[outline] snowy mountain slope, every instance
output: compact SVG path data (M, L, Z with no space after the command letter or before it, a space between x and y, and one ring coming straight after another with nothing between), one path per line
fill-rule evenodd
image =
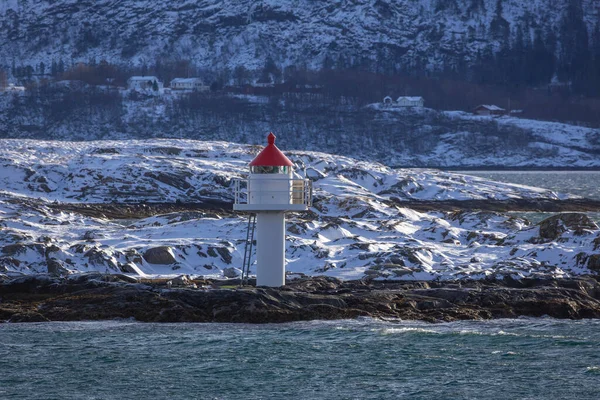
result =
M122 142L43 142L3 140L2 145L7 151L0 167L3 190L0 194L0 273L10 274L39 272L118 271L142 275L169 275L186 274L216 277L232 276L241 265L244 250L246 219L244 215L230 216L216 212L180 212L133 220L112 220L56 210L50 200L96 202L103 201L131 201L147 199L147 187L169 200L185 197L192 201L198 190L224 200L231 199L230 179L244 175L248 163L259 148L234 144L173 140ZM519 217L486 212L422 213L402 207L401 199L558 198L557 194L538 189L491 182L478 178L429 170L393 170L382 165L314 152L287 152L298 169L314 180L315 207L307 213L289 215L287 226L287 271L310 274L322 274L349 279L359 278L434 279L479 278L492 275L539 276L563 276L590 272L596 265L600 243L600 231L595 224L584 217L565 216L563 221L547 222L538 227ZM180 177L174 181L146 176L145 172ZM142 187L139 197L134 195L138 182ZM38 190L45 184L51 191ZM182 182L194 185L191 191ZM190 171L190 175L181 176L182 171ZM134 186L122 190L124 184Z
M74 62L105 59L117 63L149 64L160 58L174 60L189 59L202 68L219 69L241 65L254 70L262 68L268 55L280 66L307 64L315 69L329 62L355 63L362 59L367 63L384 58L390 63L403 67L413 66L418 58L431 69L436 69L454 53L473 59L477 52L488 46L498 49L499 42L493 31L494 21L498 20L496 0L418 0L341 0L331 1L287 0L240 0L236 1L206 0L200 1L178 0L159 2L147 0L125 1L101 0L5 0L0 5L0 63L10 66L12 62L36 66L42 61L48 66L54 61ZM520 1L503 0L500 21L506 21L513 30L520 23L531 28L541 27L557 32L567 2L551 0ZM593 31L600 5L599 0L582 0L583 17L589 32Z

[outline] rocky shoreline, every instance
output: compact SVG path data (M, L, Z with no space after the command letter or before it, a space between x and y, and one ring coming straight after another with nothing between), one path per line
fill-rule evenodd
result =
M180 282L163 280L143 281L121 274L108 275L91 273L59 278L43 275L33 275L14 278L0 277L0 322L29 322L133 319L143 322L206 322L273 323L309 320L349 319L360 317L385 319L421 320L431 322L546 316L571 319L600 318L600 276L586 276L562 279L528 279L514 280L510 278L443 282L411 281L343 281L328 277L303 277L289 281L284 288L269 288L249 286L239 287L239 281L181 280Z
M413 209L420 212L437 211L470 211L474 210L496 212L600 212L600 200L582 199L559 200L549 199L471 200L405 200L393 199L389 200L390 204ZM157 202L123 203L52 203L47 206L56 211L73 212L90 217L118 219L143 218L156 215L175 212L198 211L210 213L217 213L222 216L234 215L232 203L213 199L208 199L201 202L170 202L161 203Z

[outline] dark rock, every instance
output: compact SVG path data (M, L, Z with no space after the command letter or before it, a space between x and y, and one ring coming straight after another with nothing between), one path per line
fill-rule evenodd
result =
M50 275L58 276L62 276L70 274L69 273L68 269L64 267L63 262L55 258L49 258L47 261L47 270Z
M287 228L287 231L293 234L299 235L301 233L299 229L295 223Z
M168 286L172 286L179 287L188 286L192 284L192 282L189 276L187 275L181 275L175 278L174 278L168 282L167 281Z
M41 314L37 312L31 311L27 311L29 312L16 313L11 316L9 320L11 323L34 322L48 322L49 320Z
M232 258L232 256L228 248L224 247L217 247L216 250L219 254L222 260L227 264L231 264Z
M539 224L539 236L544 239L555 240L568 230L572 230L576 234L581 235L588 231L598 230L598 227L587 215L579 213L561 213L543 220Z
M90 272L73 274L68 277L69 282L78 284L87 283L91 281L97 280L101 281L105 279L108 275L95 271Z
M176 260L169 246L158 246L160 247L150 248L143 254L143 258L149 263L154 264L158 264L167 265L176 263Z
M594 251L600 249L600 236L596 237L593 241L594 247Z
M354 243L350 244L349 249L351 250L355 250L370 251L370 248L371 244L367 242L357 242L359 243Z
M117 279L124 282L133 283L138 283L138 279L134 277L129 276L124 274L115 274L111 276L113 276Z
M159 147L149 148L147 151L151 153L155 153L167 155L172 155L177 156L181 154L182 150L183 149L175 147L169 146L161 146L163 147Z
M147 172L143 175L156 180L167 185L183 190L191 188L191 184L185 180L193 175L189 172L181 172L178 174L174 173L158 172Z
M442 240L442 243L451 244L458 245L456 246L460 245L460 241L456 239L451 238L447 238L447 239Z
M19 243L15 244L14 244L3 246L2 249L2 253L9 256L13 256L25 253L27 250L27 246L23 244Z
M120 266L120 270L125 273L138 274L137 270L135 268L135 264L131 263L126 263L121 265Z
M40 189L46 193L49 193L54 191L54 190L50 188L47 184L41 184L39 187Z
M89 249L88 245L82 244L77 244L70 246L70 250L76 253L83 253L88 251Z
M47 257L48 255L49 257L50 253L58 252L61 250L58 246L54 245L49 245L51 246L46 247L44 252Z
M118 270L118 267L114 261L106 254L101 250L97 248L92 248L85 253L84 252L84 257L87 257L91 265L99 266L103 266L114 270Z
M224 268L223 271L223 276L227 278L236 278L240 276L241 276L242 271L240 269L232 267L228 267L230 268Z
M94 150L93 149L92 154L119 154L119 150L115 148L98 148Z
M83 274L66 280L61 280L40 276L31 276L5 281L0 284L0 320L23 321L54 320L89 320L127 318L151 322L241 322L258 323L321 319L355 318L361 316L384 318L418 319L432 322L465 319L478 319L549 315L558 318L600 318L600 284L594 276L569 279L522 279L448 282L368 281L343 281L327 277L298 278L290 281L284 288L261 288L221 289L216 283L202 282L203 287L211 286L216 289L196 289L194 284L164 290L164 282L140 284L133 278L122 275L103 275L89 279ZM185 276L182 282L189 282L189 278Z
M20 260L16 259L12 257L4 257L0 258L0 271L5 271L9 270L6 268L10 267L15 268L15 267L19 267L21 263Z
M589 256L587 266L590 270L600 272L600 254L593 254Z
M96 231L86 231L83 236L83 240L89 241L91 242L97 239L104 237L105 236Z

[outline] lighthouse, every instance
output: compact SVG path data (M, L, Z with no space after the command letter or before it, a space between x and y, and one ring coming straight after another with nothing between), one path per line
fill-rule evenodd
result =
M257 286L279 287L285 285L285 213L289 211L307 211L311 204L312 192L311 181L307 179L294 179L293 164L275 145L276 136L270 132L267 138L268 144L254 159L249 165L249 175L247 180L238 180L235 184L235 193L234 210L251 212L256 214L256 247L257 273L256 282Z

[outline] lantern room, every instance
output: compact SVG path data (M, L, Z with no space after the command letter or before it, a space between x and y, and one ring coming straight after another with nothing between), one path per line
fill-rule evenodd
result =
M249 165L249 172L248 179L236 182L234 210L243 211L305 211L311 204L311 181L306 179L294 179L293 164L275 145L276 136L270 132L267 139L267 145L253 160Z

